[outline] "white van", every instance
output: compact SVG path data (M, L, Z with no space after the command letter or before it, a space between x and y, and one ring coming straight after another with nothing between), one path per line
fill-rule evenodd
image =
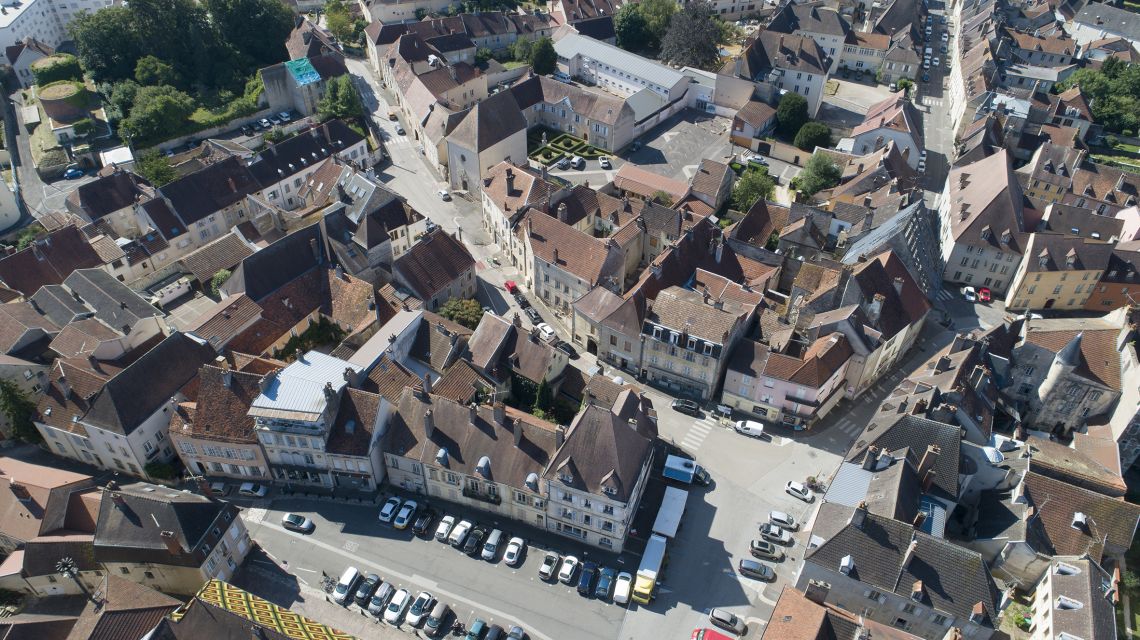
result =
M576 169L583 169L585 166L585 160L580 156L574 156L571 160L571 166Z
M351 566L345 569L334 590L334 599L337 604L345 605L352 599L357 583L361 577L359 570Z
M572 79L567 73L560 71L556 71L551 75L554 79L564 83L570 83Z
M736 432L752 437L759 438L763 436L763 425L759 422L748 420L740 420L733 425Z
M502 536L502 531L498 529L494 529L489 535L483 547L481 555L482 559L488 561L492 561L495 559Z
M925 48L924 53L924 57L928 58L932 57L933 53L932 47L927 47Z

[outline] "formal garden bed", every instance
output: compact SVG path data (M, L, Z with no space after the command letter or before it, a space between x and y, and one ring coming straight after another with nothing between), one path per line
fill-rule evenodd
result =
M528 134L528 146L531 150L529 154L530 158L544 165L549 166L566 157L580 156L585 159L596 159L609 154L607 152L594 146L583 140L572 135L555 131L545 128L538 128Z

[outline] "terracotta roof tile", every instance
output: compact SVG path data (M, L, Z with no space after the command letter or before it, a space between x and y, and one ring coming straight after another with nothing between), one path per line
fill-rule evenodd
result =
M429 300L457 280L475 269L475 260L461 243L441 229L437 229L427 234L423 239L395 261L392 269L402 281L412 288L413 292L423 300Z

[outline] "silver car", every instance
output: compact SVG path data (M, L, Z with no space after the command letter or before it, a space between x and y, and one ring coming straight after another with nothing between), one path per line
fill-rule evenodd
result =
M747 628L744 622L736 615L724 609L714 608L709 613L709 621L714 625L739 635L745 634Z

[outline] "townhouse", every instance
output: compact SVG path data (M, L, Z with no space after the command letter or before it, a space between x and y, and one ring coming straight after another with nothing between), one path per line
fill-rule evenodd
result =
M342 120L334 119L270 146L256 156L247 168L258 186L258 196L275 206L287 210L297 209L305 204L305 198L300 195L303 187L325 160L333 156L346 164L361 168L369 165L368 144L364 137L350 128Z
M527 155L527 143L526 138L527 122L512 91L500 91L470 108L446 139L448 176L452 188L466 191L476 189L483 176L493 167L501 162L523 162Z
M912 169L917 168L921 154L925 149L920 115L911 101L906 97L903 91L870 107L862 122L852 130L849 145L843 141L836 147L863 156L878 150L892 142L905 161Z
M624 148L633 140L635 133L635 124L639 120L629 100L580 86L558 81L548 77L534 75L517 83L511 88L519 107L525 115L528 129L541 126L571 134L607 151L617 151Z
M598 285L619 293L625 288L626 264L614 238L598 238L567 225L568 207L563 203L558 206L558 218L535 211L526 214L516 230L522 250L520 267L528 288L538 297L554 308L568 311L573 303Z
M765 30L749 43L736 59L728 62L719 72L724 75L743 79L755 83L762 89L765 100L774 104L782 90L795 92L805 97L809 107L809 116L813 117L817 115L822 99L823 88L834 62L820 45L809 36L795 34L791 35Z
M1135 14L1125 9L1102 3L1088 3L1073 16L1067 25L1076 44L1081 46L1111 37L1119 37L1129 42L1134 49L1140 48L1140 21Z
M476 262L461 242L438 227L422 237L420 241L393 262L392 269L395 282L406 288L423 301L424 308L431 311L437 310L451 298L460 299L473 298L477 284L475 274Z
M493 167L482 180L481 195L483 226L491 235L493 242L506 249L514 262L516 253L514 228L518 220L527 209L546 198L558 189L557 185L549 181L546 176L525 165L517 165L504 162Z
M1125 306L1135 306L1140 293L1140 241L1117 242L1111 249L1107 264L1099 280L1091 285L1092 289L1087 296L1084 309L1088 311L1103 312Z
M94 558L109 573L167 593L192 595L207 579L230 580L244 561L252 545L239 510L235 505L204 495L173 490L167 487L140 482L120 486L112 481L102 491L94 540Z
M94 485L96 481L91 476L7 456L0 459L0 510L5 516L0 523L0 548L6 555L26 546L28 542L67 528L69 504Z
M1103 636L1110 638L1116 633L1115 601L1118 596L1115 577L1086 555L1055 557L1032 591L1034 597L1030 609L1030 640L1043 640L1054 637L1096 638Z
M31 67L34 62L55 54L54 48L29 36L25 36L19 41L12 45L5 47L5 57L17 80L23 88L30 88L35 82Z
M1113 245L1109 242L1055 233L1034 233L1029 235L1025 255L1012 280L1006 298L1006 308L1013 310L1034 310L1045 309L1074 310L1083 309L1101 277L1105 273L1113 252Z
M508 391L516 381L516 377L536 387L546 381L555 391L560 383L568 363L568 355L539 338L537 328L524 329L517 313L510 320L491 314L485 314L468 341L469 359L476 370L493 382L499 391Z
M767 31L782 34L809 37L817 43L826 55L830 62L827 73L834 72L844 53L846 43L855 39L855 35L845 17L834 9L814 4L809 5L789 3L782 6L773 17L767 27Z
M1007 153L1004 149L991 156L968 165L951 168L941 200L940 211L943 262L945 266L944 281L978 287L989 287L996 295L1005 296L1025 254L1027 240L1023 216L1023 195L1019 184L1010 166Z

